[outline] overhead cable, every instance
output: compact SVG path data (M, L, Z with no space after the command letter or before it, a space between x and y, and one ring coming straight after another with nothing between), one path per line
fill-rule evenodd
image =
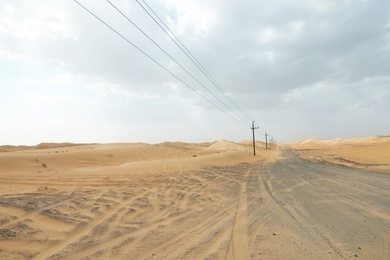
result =
M199 84L209 93L214 97L228 109L232 112L244 122L246 121L242 116L232 109L223 101L217 96L208 88L202 83L185 68L174 58L166 51L156 42L138 26L127 16L118 8L110 1L108 0L106 1L116 10L127 20L135 27L146 37L154 44L172 60L192 78Z
M156 60L140 48L133 43L107 23L100 18L86 7L76 0L73 1L76 2L76 3L102 23L127 42L151 60L182 83L187 87L205 100L212 105L218 109L238 122L245 125L244 123L239 120L235 117L228 113L213 102L192 87L187 83Z
M149 11L137 0L136 1L142 8L153 20L170 38L180 49L195 65L213 84L229 101L234 107L250 121L251 121L251 117L237 104L232 97L230 97L223 88L212 76L204 67L194 56L182 42L162 20L147 3L143 0L143 2L159 21L157 21ZM162 25L166 28L165 30Z

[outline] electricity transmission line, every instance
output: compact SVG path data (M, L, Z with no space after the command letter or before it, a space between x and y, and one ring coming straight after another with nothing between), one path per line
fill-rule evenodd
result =
M77 3L77 4L94 17L115 33L132 46L143 54L160 67L182 83L187 87L205 100L212 105L233 119L240 123L245 125L246 124L231 115L221 108L216 104L203 95L187 83L156 60L124 36L107 23L91 11L86 7L76 0L73 1Z
M137 0L136 1L142 8L151 18L169 37L176 45L195 65L210 81L228 100L240 113L250 121L251 119L249 115L235 102L233 98L229 96L223 88L212 76L204 67L194 56L182 42L162 20L147 3L143 0L143 2L159 21L157 21L149 11ZM165 28L164 30L163 25Z
M135 27L146 37L163 52L173 61L182 69L192 78L198 83L209 93L214 97L228 109L238 117L245 123L246 119L242 117L242 116L232 109L223 101L217 96L208 88L202 83L185 68L163 48L147 34L136 24L127 16L110 1L108 0L106 1L116 10L127 20Z
M253 136L253 152L255 157L256 155L256 147L255 138L255 134L254 130L259 129L259 127L254 125L255 121L252 121L252 125L250 129L252 130Z

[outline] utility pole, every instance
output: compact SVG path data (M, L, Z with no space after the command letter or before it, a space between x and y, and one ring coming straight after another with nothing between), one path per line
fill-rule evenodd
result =
M267 140L268 135L266 131L265 133L265 137L266 145L266 149L268 149L268 145Z
M253 134L253 146L254 156L256 155L255 142L255 135L254 130L260 128L257 126L256 128L254 124L255 121L252 121L252 127L250 129L252 130Z

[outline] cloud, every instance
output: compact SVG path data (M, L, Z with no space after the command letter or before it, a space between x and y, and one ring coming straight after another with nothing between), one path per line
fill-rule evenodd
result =
M184 34L188 37L193 41L195 41L199 38L206 38L210 31L209 31L215 21L216 17L214 10L211 9L206 1L190 1L171 0L162 2L163 6L168 9L167 15L165 16L170 26L179 36Z
M303 138L302 134L324 137L346 135L349 129L352 133L373 134L389 129L389 124L380 119L388 111L390 54L389 19L390 2L382 1L337 0L305 1L249 1L182 1L146 1L195 56L224 90L246 111L267 130L275 132L276 140ZM34 122L30 117L34 117L43 125L53 122L77 136L88 136L87 130L79 130L81 125L89 131L95 126L103 131L95 131L96 139L107 140L115 133L115 140L126 139L126 131L131 131L133 138L147 139L154 131L148 129L159 125L158 138L172 139L175 135L182 137L186 131L189 139L198 137L221 139L220 133L239 140L243 135L230 126L238 123L203 99L72 1L49 1L5 0L0 5L0 78L2 110L14 111L0 118L11 126L3 136L11 136L17 126L25 128ZM79 0L83 4L162 65L228 113L228 109L217 100L105 1ZM227 103L226 98L178 48L169 38L148 16L136 2L118 0L113 2L120 9L214 94ZM364 120L371 123L360 128L358 121ZM36 128L36 138L44 138ZM292 129L288 134L278 129ZM337 130L336 124L344 126ZM7 142L7 137L0 142Z

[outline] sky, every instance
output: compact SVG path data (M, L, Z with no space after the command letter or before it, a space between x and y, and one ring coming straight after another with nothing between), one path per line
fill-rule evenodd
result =
M108 143L115 142L136 142L157 143L167 141L202 142L224 139L235 141L252 139L251 121L260 128L254 131L258 140L265 140L265 132L277 142L297 141L304 138L327 139L390 134L390 1L384 0L195 0L109 0L78 0L81 5L71 0L2 0L0 6L0 144L32 145L44 142ZM208 73L203 73L174 43L168 35L177 37ZM142 7L152 13L146 3L171 30L169 35L161 29ZM109 25L111 29L85 10L82 5ZM137 27L155 42L150 41Z

